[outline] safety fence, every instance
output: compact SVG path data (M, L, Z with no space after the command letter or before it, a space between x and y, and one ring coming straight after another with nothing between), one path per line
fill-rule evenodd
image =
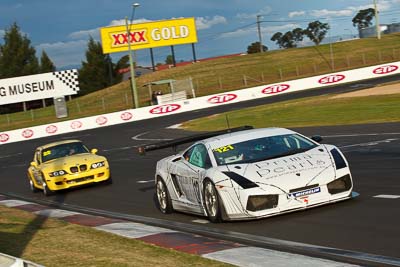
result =
M272 96L315 88L321 88L346 83L396 74L400 74L400 61L390 63L351 70L316 76L289 81L263 85L223 93L215 94L183 100L171 103L145 107L136 109L131 109L105 114L81 118L26 128L2 132L0 134L0 144L4 144L67 133L130 122L159 117L174 114L223 105Z

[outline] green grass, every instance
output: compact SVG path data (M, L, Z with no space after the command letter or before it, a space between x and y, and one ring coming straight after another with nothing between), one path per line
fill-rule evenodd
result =
M260 53L228 58L222 58L151 73L138 78L137 83L140 106L148 106L150 99L148 87L142 86L148 82L166 79L185 79L191 77L197 96L206 95L260 85L290 80L332 72L391 62L400 60L400 33L387 35L383 35L381 40L370 38L334 43L332 45L334 69L331 65L330 45L324 45L309 47L270 51L260 54ZM69 119L117 111L127 109L132 107L130 83L126 81L114 86L68 101ZM8 130L60 121L55 116L53 107L34 110L32 115L31 111L5 115L0 115L0 132ZM168 88L164 86L153 88L168 93Z
M169 266L173 267L186 266L232 266L223 263L176 251L147 244L141 241L122 237L91 228L68 223L55 219L39 216L23 211L0 206L0 252L34 262L46 266L116 266Z
M272 104L265 105L219 114L186 122L182 125L186 130L201 131L205 129L210 130L218 130L227 128L226 116L228 116L230 127L246 125L251 125L258 128L263 127L299 127L316 126L339 125L392 122L400 122L400 94L387 95L344 98L337 98L333 99L332 96L323 96L306 98Z

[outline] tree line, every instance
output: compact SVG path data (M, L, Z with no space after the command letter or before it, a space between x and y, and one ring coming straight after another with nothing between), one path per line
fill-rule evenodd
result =
M9 28L5 29L4 39L3 44L0 44L0 79L12 78L21 76L52 72L56 71L56 67L46 52L42 49L40 59L36 55L36 49L32 46L30 41L26 34L22 34L21 30L17 23L13 23ZM117 63L113 63L111 57L107 54L103 54L101 44L90 37L88 42L88 46L86 52L86 61L81 62L82 65L78 72L78 77L80 85L80 95L89 93L112 85L121 82L123 76L117 70L128 67L128 56L123 56Z
M317 20L309 23L306 29L296 28L292 30L285 33L277 32L273 34L270 40L276 43L279 47L284 49L297 47L298 44L303 41L304 37L308 37L315 45L319 45L326 36L330 28L329 23L323 23ZM358 28L359 31L364 28L372 25L372 21L375 16L375 8L370 8L361 10L352 18L353 26ZM260 50L260 42L254 42L248 46L247 51L249 53L258 53L262 48L262 51L266 51L269 49L264 45Z

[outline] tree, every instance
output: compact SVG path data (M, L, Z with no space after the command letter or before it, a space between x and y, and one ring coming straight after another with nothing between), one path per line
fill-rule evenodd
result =
M40 73L54 72L56 69L55 65L53 63L49 57L48 56L47 54L43 49L40 61Z
M247 48L247 53L250 54L255 53L259 53L260 51L260 42L254 42L250 44ZM268 50L268 47L264 45L262 45L262 49L264 53L265 52Z
M86 62L82 61L82 67L79 71L79 82L80 88L82 93L85 94L102 89L111 85L111 82L109 76L109 64L112 64L111 59L109 59L107 54L103 54L101 44L90 37L88 43L88 48L86 51Z
M36 52L34 48L30 45L30 41L26 35L22 36L20 29L15 22L10 28L5 30L4 39L4 44L0 46L0 78L5 78L16 77L26 75L37 74L39 71L39 65L38 60L35 54Z
M369 8L367 9L359 10L359 11L353 19L352 18L353 26L354 26L358 28L358 30L368 27L372 25L372 20L375 16L375 9L373 8Z
M280 32L276 32L271 38L270 40L276 42L277 45L281 48L283 48L281 41L281 37L284 35Z
M322 23L319 21L309 22L307 29L306 28L305 33L311 41L313 41L318 46L325 37L330 27L328 23Z
M168 55L165 60L165 63L168 64L173 64L174 63L173 60L173 56L172 55Z
M123 55L125 56L121 57L115 65L114 67L115 79L115 83L118 83L122 81L122 79L123 73L119 73L121 72L119 71L127 68L130 68L129 57L129 55ZM135 64L137 62L134 62L134 66Z
M304 30L300 28L296 28L292 30L293 40L295 41L296 45L296 47L298 43L302 41L303 41L303 40L305 33L306 35L305 30Z
M297 47L297 43L302 41L303 39L304 34L304 30L300 28L296 28L295 30L289 31L284 34L280 32L275 33L272 37L271 40L276 42L277 45L281 48L292 48Z

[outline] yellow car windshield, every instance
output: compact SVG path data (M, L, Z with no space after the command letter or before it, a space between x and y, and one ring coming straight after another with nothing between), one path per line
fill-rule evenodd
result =
M55 159L68 156L85 153L89 153L89 150L80 142L76 142L72 143L62 144L54 146L53 146L43 150L42 153L42 162L46 162Z

